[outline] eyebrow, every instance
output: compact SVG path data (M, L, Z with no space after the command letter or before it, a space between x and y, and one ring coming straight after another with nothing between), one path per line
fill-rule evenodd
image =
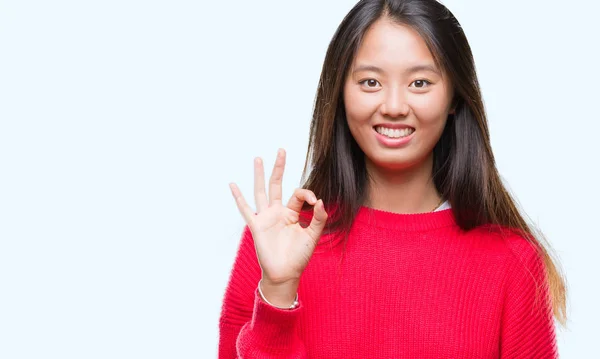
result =
M416 65L405 70L405 74L409 74L420 71L429 71L441 75L439 71L435 66L428 64L424 64L422 65ZM355 68L353 72L354 73L362 71L370 71L382 74L384 73L384 70L376 66L370 65L360 65Z

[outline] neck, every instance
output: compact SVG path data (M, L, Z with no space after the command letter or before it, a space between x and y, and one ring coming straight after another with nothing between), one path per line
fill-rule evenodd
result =
M398 213L416 213L431 212L440 204L441 198L438 193L432 178L433 156L431 155L423 163L417 166L400 170L391 170L376 166L366 158L367 171L369 175L368 189L368 193L366 206L384 211Z

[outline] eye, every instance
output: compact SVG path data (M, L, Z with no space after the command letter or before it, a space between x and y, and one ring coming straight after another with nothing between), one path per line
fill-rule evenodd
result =
M359 84L366 84L368 88L376 88L374 87L378 84L380 85L378 81L374 79L366 79L361 81L360 80Z
M413 84L415 84L415 87L420 89L428 87L432 83L429 81L424 79L414 80ZM424 85L427 84L427 86Z

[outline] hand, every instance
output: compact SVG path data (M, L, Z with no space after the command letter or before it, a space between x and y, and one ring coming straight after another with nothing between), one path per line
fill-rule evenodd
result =
M268 199L265 189L264 170L262 160L257 157L254 162L254 193L257 211L256 215L247 203L239 189L234 183L230 184L231 191L239 209L253 236L259 264L262 270L262 291L271 302L275 303L268 293L281 298L285 297L294 296L300 277L312 255L326 223L327 217L322 200L318 200L311 190L297 188L285 207L282 203L282 181L285 164L285 151L280 149L278 153L269 183L269 194ZM300 212L305 201L314 206L314 215L308 227L304 228L299 224ZM284 287L285 296L281 294Z

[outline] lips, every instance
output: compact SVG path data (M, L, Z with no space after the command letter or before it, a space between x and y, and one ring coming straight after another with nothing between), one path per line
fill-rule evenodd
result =
M386 126L375 126L374 129L378 134L385 136L389 138L395 138L393 139L406 137L412 134L415 130L414 128L410 127L395 128L391 128Z
M402 147L409 143L414 136L415 129L409 126L404 126L400 129L396 128L397 129L390 128L386 126L375 126L374 128L375 136L380 144L385 147L389 147L394 148Z

